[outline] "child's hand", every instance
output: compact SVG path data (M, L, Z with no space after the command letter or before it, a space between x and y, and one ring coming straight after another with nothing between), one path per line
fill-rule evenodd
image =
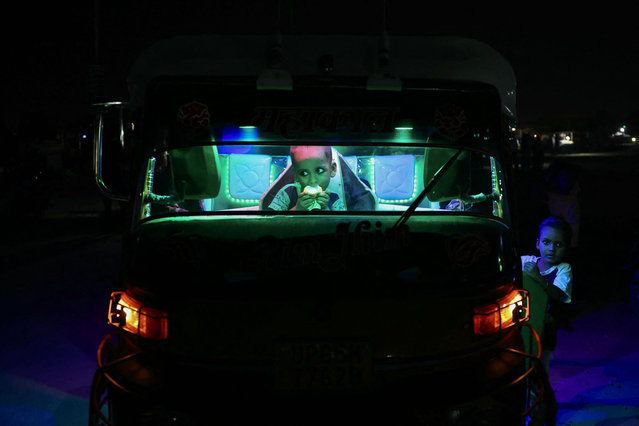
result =
M315 201L315 197L312 196L304 192L303 192L299 194L297 203L296 210L307 211L308 211Z
M328 192L321 192L321 193L317 195L315 199L319 203L321 210L328 210L329 194Z
M536 263L531 261L527 262L522 265L522 270L527 273L534 279L537 281L545 281L545 280L541 274Z
M322 191L321 187L318 185L316 186L306 186L302 192L298 194L298 202L296 206L296 210L315 210L319 209L323 210L327 207L329 198L327 194Z

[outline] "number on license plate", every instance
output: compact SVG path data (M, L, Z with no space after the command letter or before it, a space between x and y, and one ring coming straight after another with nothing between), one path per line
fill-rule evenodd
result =
M368 344L361 342L297 342L293 343L284 343L277 345L276 370L276 387L282 389L296 390L347 389L363 388L369 386L372 381L372 354Z

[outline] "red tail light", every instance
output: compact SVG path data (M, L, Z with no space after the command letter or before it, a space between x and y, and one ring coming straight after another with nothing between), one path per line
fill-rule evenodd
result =
M478 335L492 334L529 319L529 296L527 291L522 289L515 289L492 304L479 307L474 309L473 323L474 327L474 333Z
M145 306L141 303L124 292L112 292L111 299L109 308L108 323L120 327L125 330L144 338L155 340L163 340L167 338L168 334L168 318L167 313L161 310Z

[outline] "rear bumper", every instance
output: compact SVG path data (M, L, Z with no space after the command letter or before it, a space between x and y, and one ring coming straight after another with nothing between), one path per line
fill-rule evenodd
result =
M100 367L96 372L91 398L91 417L95 424L156 424L167 419L180 419L186 424L208 424L213 419L224 419L239 423L272 418L281 423L347 423L379 420L386 417L395 424L423 423L425 419L445 424L473 424L480 419L496 424L506 418L509 425L522 421L528 404L528 388L540 369L527 367L536 364L534 357L523 354L520 333L511 333L499 346L475 354L442 360L415 359L411 360L375 360L373 364L373 384L364 388L348 389L295 391L278 389L274 386L275 372L273 362L243 364L233 363L187 363L154 353L142 352L129 340L115 334L106 336L98 352Z

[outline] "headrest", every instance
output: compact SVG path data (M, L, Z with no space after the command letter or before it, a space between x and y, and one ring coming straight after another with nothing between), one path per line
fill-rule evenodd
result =
M415 157L412 155L385 155L374 157L373 187L380 202L408 202L412 200L415 195L416 188L415 175Z
M228 164L228 193L231 198L247 201L252 201L256 204L270 185L271 156L258 154L230 154Z

